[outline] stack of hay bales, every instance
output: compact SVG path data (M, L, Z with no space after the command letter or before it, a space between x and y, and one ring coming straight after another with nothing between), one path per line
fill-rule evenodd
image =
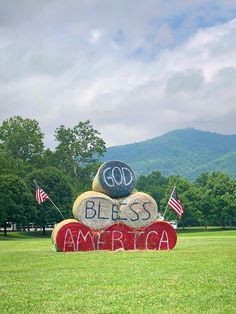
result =
M134 191L135 183L135 176L133 171L126 163L119 161L107 161L99 168L93 182L91 191L88 191L78 196L74 203L72 211L75 219L68 219L63 221L55 227L52 236L53 243L58 251L68 251L66 250L76 251L81 250L81 242L87 242L87 247L83 250L92 250L96 249L96 242L99 242L99 239L93 240L97 237L106 232L107 228L117 223L116 229L123 228L123 224L132 228L132 233L136 230L140 230L157 220L158 208L156 201L149 194Z
M73 206L73 214L75 218L90 228L103 229L115 222L119 221L135 228L146 226L156 219L158 210L155 200L150 196L148 194L134 191L135 183L135 175L129 166L120 161L108 161L100 167L94 179L92 186L92 191L89 191L82 194L77 198Z

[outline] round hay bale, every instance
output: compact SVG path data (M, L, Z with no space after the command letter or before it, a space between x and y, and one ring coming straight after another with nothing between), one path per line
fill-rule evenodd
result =
M134 250L135 246L134 241L135 234L135 230L132 228L122 223L115 223L103 230L100 234L97 240L97 249L102 250Z
M112 224L117 218L117 206L114 200L105 194L93 191L87 191L79 196L74 203L73 208L73 213L74 217L85 225L91 228L96 229L102 229Z
M85 228L89 230L89 229L78 222L77 220L73 219L66 219L57 224L52 233L52 241L56 251L64 252L77 251L77 242L78 232L81 228L83 229ZM88 230L83 230L84 232Z
M119 161L107 161L99 168L97 173L94 179L92 187L93 191L104 193L114 198L119 198L130 194L134 188L135 184L135 177L134 173L130 167L126 163Z
M128 197L126 196L122 196L124 197L117 198L113 200L115 201L118 208L119 209L121 208L119 207L123 204L124 200ZM130 193L129 197L130 196L133 194L137 193L137 190L135 189Z
M164 221L156 221L147 226L144 228L142 233L140 233L138 241L138 249L143 250L170 250L174 248L176 244L177 240L177 234L175 229L168 222Z
M158 211L158 209L156 201L149 195L145 193L141 192L137 192L133 194L132 194L123 200L123 201L120 207L120 221L124 222L127 225L135 228L139 228L145 226L146 226L156 219Z

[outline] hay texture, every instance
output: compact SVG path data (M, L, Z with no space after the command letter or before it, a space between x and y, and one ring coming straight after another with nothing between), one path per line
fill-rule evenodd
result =
M92 251L97 250L168 250L173 249L176 244L177 238L176 232L172 226L169 223L161 221L156 221L145 227L139 228L133 228L121 223L115 223L108 227L102 230L94 230L75 220L71 219L67 219L57 225L54 233L53 234L53 242L57 251L64 252Z
M72 212L75 218L85 225L91 228L96 229L101 229L105 228L113 223L117 218L117 206L114 200L105 194L99 192L91 191L87 191L79 196L74 203Z
M75 251L75 248L72 242L71 245L67 245L66 248L64 244L65 240L65 231L66 233L69 229L72 236L74 232L75 233L76 233L78 228L78 221L74 219L65 219L56 225L54 228L51 236L52 242L57 252L58 251Z
M157 217L158 209L156 201L149 195L145 193L141 192L137 192L132 194L123 200L120 207L120 220L125 223L125 224L134 228L139 228L147 225L154 221Z
M106 194L113 198L120 198L126 196L130 194L134 188L135 184L135 177L134 173L130 167L126 163L119 161L107 161L99 168L97 173L93 181L92 190Z
M107 161L98 170L93 182L92 191L88 191L78 196L73 205L72 213L75 219L66 219L59 223L54 229L52 235L52 240L55 250L62 252L70 252L98 250L167 250L172 249L176 244L177 238L176 231L169 223L157 220L158 208L156 201L148 194L134 190L135 184L135 177L133 171L126 163L119 161Z

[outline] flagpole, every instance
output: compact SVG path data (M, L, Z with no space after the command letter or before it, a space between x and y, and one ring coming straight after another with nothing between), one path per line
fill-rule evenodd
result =
M50 200L50 201L60 214L61 215L64 220L65 218L58 207L56 205L48 195L48 194L47 192L48 200ZM37 187L41 189L41 188L37 182L35 181L37 180L33 180L33 181L36 186Z
M48 195L48 198L54 206L58 211L62 217L64 220L65 218L58 207L56 205Z
M173 194L175 187L174 185L170 198L168 200L165 210L162 217L163 217L164 220L164 218L168 208L168 204L170 199Z

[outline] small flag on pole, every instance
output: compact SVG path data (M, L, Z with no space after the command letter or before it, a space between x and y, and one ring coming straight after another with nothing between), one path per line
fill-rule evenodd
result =
M39 204L43 203L45 201L49 198L46 192L42 189L38 187L36 187L36 199Z
M44 201L49 200L57 210L59 212L63 219L65 219L65 218L58 207L56 205L45 191L40 187L36 181L35 179L34 182L34 183L36 187L36 199L39 204L43 203Z
M172 208L177 214L179 217L180 219L183 213L184 213L184 209L179 199L177 191L175 187L174 188L171 195L169 200L168 202L168 206Z

